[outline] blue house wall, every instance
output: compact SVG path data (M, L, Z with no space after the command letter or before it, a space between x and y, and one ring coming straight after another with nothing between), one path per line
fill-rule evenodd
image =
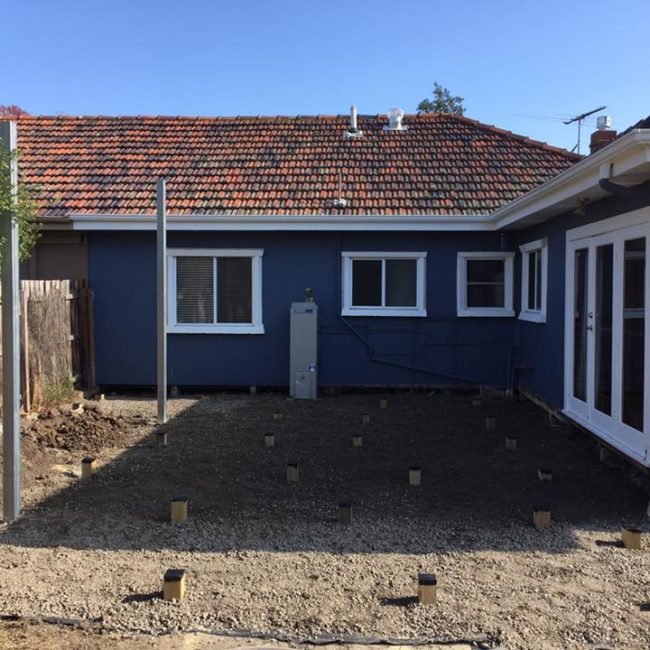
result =
M456 268L458 251L492 251L513 249L512 241L498 233L243 233L169 232L168 247L233 248L263 248L263 335L168 334L169 383L179 385L229 386L253 384L280 387L288 386L289 338L289 303L303 300L305 287L312 287L319 307L319 365L321 385L390 385L480 383L500 386L509 385L517 322L514 318L457 318L456 313ZM153 385L155 381L155 238L152 232L97 232L89 232L89 282L95 293L96 380L99 385ZM341 317L341 254L343 250L426 251L427 318Z
M512 241L517 252L520 245L546 237L548 241L548 286L546 323L535 323L518 320L516 326L514 364L522 368L517 371L519 387L541 397L557 407L563 407L564 397L565 280L566 256L566 232L571 229L644 207L649 202L641 198L625 198L621 196L611 196L586 206L586 214L580 216L571 211L546 222L526 229L513 232ZM520 305L521 258L518 254L517 259L515 304ZM643 190L650 193L650 184L646 184Z

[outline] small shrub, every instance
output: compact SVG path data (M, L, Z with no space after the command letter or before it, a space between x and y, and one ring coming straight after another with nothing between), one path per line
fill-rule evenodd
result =
M49 407L55 406L59 404L73 400L76 393L74 381L71 377L64 377L56 381L48 384L45 389L44 402L44 406Z

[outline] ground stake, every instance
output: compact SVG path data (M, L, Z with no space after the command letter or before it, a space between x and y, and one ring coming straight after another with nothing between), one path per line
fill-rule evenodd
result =
M185 592L185 571L182 569L169 569L164 573L163 594L163 599L167 601L178 600L182 600Z
M95 471L96 467L96 459L90 456L88 456L82 459L82 468L81 473L82 479L86 479L91 477Z
M171 523L182 523L186 521L188 516L188 499L185 497L174 497L171 501Z
M622 527L622 541L625 548L629 550L641 550L642 546L642 531L639 529Z
M418 599L421 604L433 604L436 602L437 578L435 574L419 573L418 576Z

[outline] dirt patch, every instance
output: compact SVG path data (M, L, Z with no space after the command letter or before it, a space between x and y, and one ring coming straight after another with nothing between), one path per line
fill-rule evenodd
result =
M166 426L168 447L156 447L154 426L133 424L124 447L100 450L101 468L89 482L70 477L64 489L42 488L25 517L0 534L0 611L30 616L50 615L93 620L106 629L128 633L137 630L153 633L187 629L277 631L297 639L328 634L353 634L450 640L484 638L512 649L583 648L588 644L647 649L648 614L640 606L650 600L650 553L625 551L617 546L622 522L643 526L646 497L627 480L628 467L609 468L598 461L594 446L583 435L549 427L546 416L531 404L497 399L474 406L472 395L399 393L387 395L388 409L380 408L379 395L347 395L300 403L279 395L219 396L188 402ZM187 569L188 595L182 603L164 603L159 596L163 572L170 567ZM414 600L417 572L436 572L439 580L437 605L426 607ZM189 497L190 517L183 526L169 524L169 499L180 495ZM555 525L541 532L532 526L532 509L542 505L551 509ZM156 403L125 401L124 417L152 417ZM338 502L353 503L353 525L338 523ZM286 483L287 462L299 462L300 482ZM421 485L408 485L408 469L415 464L422 468ZM76 459L77 452L45 448L46 457ZM101 410L115 418L121 413L118 400ZM538 468L551 469L552 481L539 481ZM517 437L517 450L506 450L505 437ZM275 447L264 447L265 433L275 433ZM486 429L486 417L496 417L496 430ZM351 445L354 434L363 435L362 448Z
M50 409L26 418L22 426L22 436L33 441L40 447L52 448L67 451L97 452L107 447L118 447L123 446L134 429L149 424L153 424L147 416L140 414L129 416L105 414L94 404L88 403L77 408L70 406Z

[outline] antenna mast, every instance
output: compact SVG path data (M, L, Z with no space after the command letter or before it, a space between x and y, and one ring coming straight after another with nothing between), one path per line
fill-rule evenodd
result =
M584 119L595 113L600 111L606 109L606 106L602 106L592 110L578 115L564 122L565 126L566 125L576 122L578 123L578 138L577 145L571 150L574 151L577 149L577 153L580 154L581 134L581 129Z

